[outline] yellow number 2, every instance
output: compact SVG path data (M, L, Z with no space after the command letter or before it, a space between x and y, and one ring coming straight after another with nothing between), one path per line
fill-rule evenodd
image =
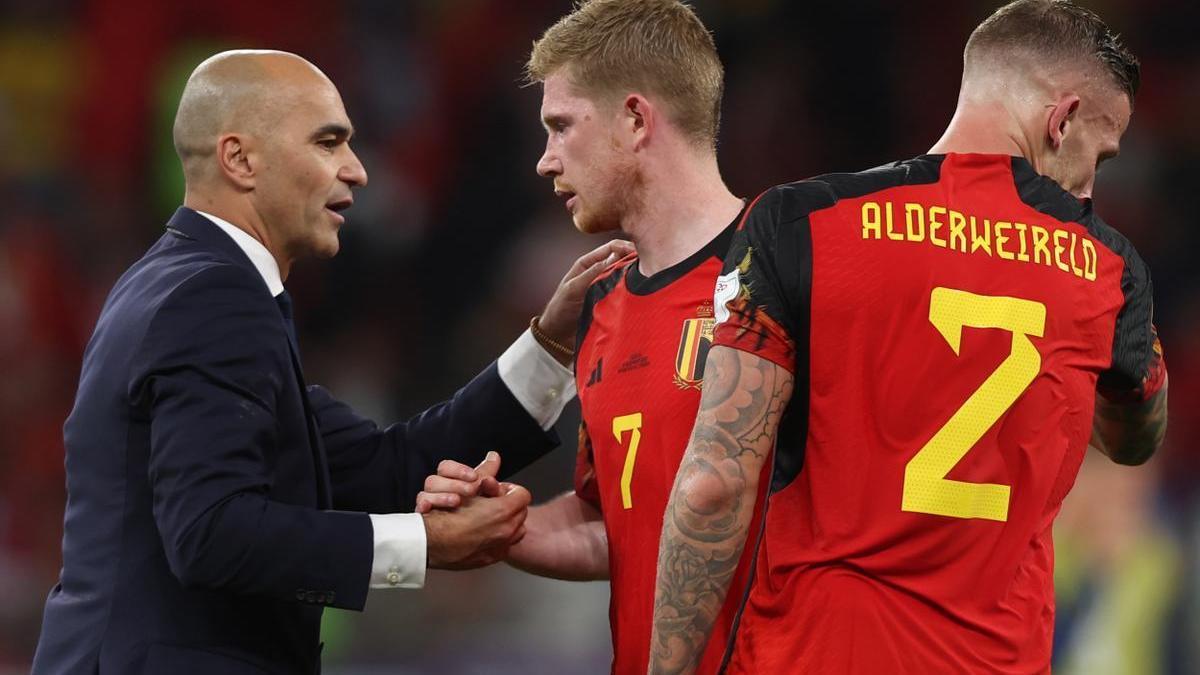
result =
M964 291L938 287L932 291L929 319L957 355L960 351L963 327L1004 329L1013 333L1010 353L999 366L917 453L906 466L901 510L959 518L974 518L1007 521L1011 488L1007 485L967 482L947 479L946 475L1015 402L1036 377L1041 369L1041 357L1029 336L1043 337L1047 312L1044 304L1019 298L977 295Z
M638 447L641 438L642 414L639 412L612 418L612 429L618 443L622 444L622 434L628 431L632 432L623 468L620 485L623 509L632 509L631 484L632 476Z

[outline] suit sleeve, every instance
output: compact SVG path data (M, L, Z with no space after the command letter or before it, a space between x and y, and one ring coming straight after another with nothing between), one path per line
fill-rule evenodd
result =
M373 553L373 530L367 514L326 511L272 500L273 456L278 453L277 402L292 371L287 357L277 347L287 343L275 304L246 269L216 265L198 273L174 291L154 319L141 346L130 387L131 400L150 418L151 445L148 471L153 497L153 515L171 570L185 586L271 597L280 601L316 603L360 610L365 602Z
M435 405L411 419L381 428L332 396L320 386L310 386L307 392L327 451L335 506L340 509L385 513L411 510L427 476L436 472L438 463L447 458L471 466L478 464L490 449L498 451L502 456L501 478L508 477L558 445L558 436L552 431L543 431L500 378L495 362L491 364L449 399Z

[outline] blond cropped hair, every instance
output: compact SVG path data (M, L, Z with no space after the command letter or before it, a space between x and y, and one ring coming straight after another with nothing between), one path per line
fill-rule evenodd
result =
M534 45L526 67L526 79L529 84L540 82L561 70L567 74L570 82L587 95L604 100L614 100L634 91L659 98L666 104L668 117L686 136L699 145L715 149L723 87L723 70L711 35L689 6L678 0L582 0L573 10L548 29Z

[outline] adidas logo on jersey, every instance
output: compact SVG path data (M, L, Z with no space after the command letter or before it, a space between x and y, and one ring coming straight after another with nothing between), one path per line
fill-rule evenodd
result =
M602 377L602 371L603 357L597 360L596 364L590 375L588 380L585 385L585 387L591 387L591 386L599 383Z

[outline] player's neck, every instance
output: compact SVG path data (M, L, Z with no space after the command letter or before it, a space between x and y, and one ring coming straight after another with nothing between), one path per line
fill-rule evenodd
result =
M733 220L742 209L743 202L728 189L721 178L714 157L711 162L697 163L682 162L670 169L653 172L660 179L647 186L647 197L639 214L623 229L637 246L639 271L644 275L650 276L683 261L717 237Z
M943 136L932 147L929 152L935 154L960 153L1001 154L1029 157L1025 135L1010 112L1002 105L961 101Z

